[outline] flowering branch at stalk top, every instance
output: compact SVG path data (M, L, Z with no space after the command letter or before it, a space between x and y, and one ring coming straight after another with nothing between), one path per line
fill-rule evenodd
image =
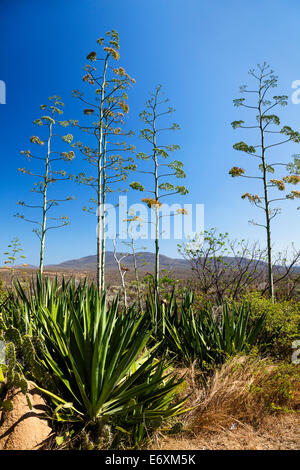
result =
M235 177L243 175L245 172L245 170L241 168L237 167L233 167L229 172L229 174L233 177Z
M120 59L119 47L119 37L117 31L113 30L106 33L105 37L97 39L98 44L102 49L102 53L93 51L86 56L87 60L95 65L86 64L84 68L85 73L82 80L91 87L87 96L78 90L73 90L73 95L83 102L85 106L83 113L86 118L92 118L91 122L76 122L75 126L85 133L96 138L94 147L78 141L71 145L78 150L94 170L93 174L88 175L82 172L78 175L71 175L71 178L79 183L87 185L96 189L99 184L98 168L101 168L102 178L101 191L104 196L114 191L124 191L124 189L112 189L115 183L122 183L126 181L130 172L136 169L133 157L129 154L135 152L135 147L126 143L125 138L133 135L132 130L125 130L125 117L129 112L129 107L127 103L128 96L126 92L135 81L122 66L116 67L110 64L111 59L116 62ZM102 70L98 73L97 66L98 60L103 65ZM90 202L98 204L95 198L91 198ZM87 211L94 213L94 209L90 206Z
M244 193L241 197L242 199L246 199L246 198L252 203L261 202L261 199L257 194L253 195L247 192L248 193Z
M162 203L155 199L151 198L144 198L143 197L142 202L145 202L149 209L153 207L158 208L162 206Z

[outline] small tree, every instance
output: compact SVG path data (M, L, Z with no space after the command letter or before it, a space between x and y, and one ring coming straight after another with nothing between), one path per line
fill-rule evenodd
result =
M246 240L238 241L230 238L228 233L219 233L213 228L195 236L195 237L187 242L178 245L180 254L188 261L197 280L199 289L206 295L211 295L216 298L219 303L224 302L227 296L235 300L244 292L252 287L261 285L265 277L265 272L266 250L261 250L257 242L251 243Z
M104 285L105 253L105 226L107 195L113 191L113 185L125 181L129 171L135 168L133 159L126 156L126 152L135 150L133 146L129 146L124 140L120 141L120 137L132 135L131 131L122 130L125 115L129 110L126 91L135 81L128 75L123 67L114 67L114 63L120 59L119 46L119 37L117 32L113 30L111 32L107 32L105 38L101 38L96 41L102 48L103 55L99 57L93 50L86 59L95 65L88 64L84 67L85 73L82 80L92 88L92 94L87 97L78 90L73 90L73 95L79 99L85 106L84 115L92 120L85 124L74 123L87 135L88 142L94 140L95 144L77 142L72 145L80 150L85 159L93 169L93 175L82 172L74 177L76 181L92 188L94 195L89 199L93 206L84 208L87 212L97 215L97 284L99 291ZM97 62L101 64L99 72L96 66Z
M160 140L162 132L179 130L178 124L164 125L160 127L161 119L171 114L175 111L171 106L166 109L161 108L170 100L161 98L161 84L155 88L154 93L150 94L150 98L146 103L146 109L140 115L140 119L145 123L146 127L141 130L140 137L150 145L151 149L148 153L143 152L137 153L137 158L144 161L148 161L151 165L149 170L144 169L138 171L144 174L150 175L152 180L152 187L146 188L139 182L132 182L129 186L133 189L148 193L152 196L142 199L151 209L155 211L155 291L158 292L159 284L159 250L160 218L159 211L162 204L161 199L170 196L178 194L184 195L188 193L187 187L180 185L176 185L166 180L167 177L184 178L186 176L183 170L183 164L180 160L175 160L168 163L164 163L168 158L170 153L181 148L177 145L169 145L163 144Z
M262 192L258 194L247 192L242 195L242 199L247 199L253 204L264 212L265 223L250 222L256 225L263 227L266 231L268 259L268 284L270 297L274 299L272 259L271 221L281 210L273 205L279 201L300 198L300 192L295 190L286 192L286 184L297 185L300 181L300 159L296 156L293 163L275 162L271 159L270 154L273 148L291 142L300 143L300 134L294 131L288 126L281 127L279 116L273 114L275 107L286 106L288 97L284 95L269 97L271 90L277 86L278 78L265 62L262 66L258 65L257 69L250 70L249 74L254 78L256 85L252 90L245 85L240 88L241 93L245 93L254 98L249 105L245 98L234 99L234 106L247 109L255 113L254 122L249 125L244 125L245 121L241 120L232 122L232 128L252 129L257 132L258 144L247 144L241 141L233 145L234 149L243 152L257 160L257 174L253 175L246 174L244 168L234 167L228 173L233 177L241 177L258 181ZM282 168L286 171L278 177L275 177L275 171ZM275 189L280 191L285 196L272 195L271 191ZM272 140L277 136L284 136L283 140Z
M49 211L63 202L75 199L70 196L63 199L58 199L53 196L49 196L48 192L55 183L69 179L65 170L55 170L56 163L71 162L74 157L74 150L61 152L53 149L53 138L58 137L67 144L71 143L73 138L72 134L62 135L56 134L55 130L57 125L64 127L68 126L70 121L56 121L56 115L59 116L63 114L62 108L64 105L59 96L49 97L50 104L41 105L41 109L45 114L40 118L35 120L34 124L45 129L46 139L44 140L37 136L31 136L30 142L41 147L45 146L45 151L43 155L35 155L29 150L21 151L21 154L26 156L29 162L33 159L38 161L42 169L37 172L24 168L18 168L21 173L36 177L41 178L41 181L35 182L31 191L40 197L41 204L29 204L19 200L17 204L21 206L39 211L41 215L39 219L31 218L19 213L16 216L35 225L33 231L38 237L40 241L40 258L39 269L41 276L43 273L46 235L49 230L56 229L70 224L68 216L49 217Z
M21 245L20 240L18 237L14 237L16 238L13 238L8 246L8 251L4 252L4 254L7 258L4 262L4 264L10 268L13 277L13 275L16 264L17 259L20 258L20 260L23 260L27 257L22 254L23 250ZM23 264L24 267L27 264Z
M300 270L299 266L300 256L300 250L298 249L292 243L291 247L287 248L282 252L280 252L275 255L273 264L274 268L274 287L277 286L277 296L282 296L288 300L291 300L294 296L297 300L297 294L299 298L299 293L298 289L300 284Z

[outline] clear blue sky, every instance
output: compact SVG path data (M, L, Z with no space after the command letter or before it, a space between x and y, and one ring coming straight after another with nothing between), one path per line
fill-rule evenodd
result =
M280 77L279 92L289 95L289 106L282 112L282 122L300 130L300 106L291 104L291 83L300 78L300 4L298 0L213 0L209 1L195 0L66 0L62 1L14 0L2 0L0 39L1 57L0 80L5 81L7 88L7 105L0 105L0 147L1 169L0 199L1 203L0 266L4 259L2 253L12 237L20 237L28 263L38 264L38 238L31 232L32 226L12 216L17 212L16 200L28 200L31 182L29 177L19 174L17 168L25 165L19 152L28 147L29 137L37 132L31 122L39 116L39 107L50 95L59 94L66 105L66 118L78 116L78 104L71 96L72 89L82 86L82 70L87 53L95 49L95 40L112 28L120 33L121 63L137 81L130 95L130 126L139 127L137 115L142 110L147 94L156 84L161 83L177 111L175 118L182 130L172 137L173 142L181 145L181 152L176 156L184 161L187 177L186 182L190 192L184 202L205 204L205 226L229 232L233 237L264 241L264 231L248 224L248 220L259 214L239 196L250 189L245 180L231 178L227 172L235 163L246 168L247 156L232 149L233 143L241 139L239 132L231 129L230 123L241 116L231 100L238 95L239 85L248 82L248 69L266 60ZM47 244L46 263L54 263L95 253L95 222L92 216L84 214L81 209L88 201L88 191L69 186L65 192L76 195L77 200L60 210L70 216L72 223L70 227L51 232ZM299 245L300 211L296 210L297 204L286 202L282 215L274 222L273 235L275 249L282 249L292 241ZM178 255L175 242L162 242L162 253L172 256ZM300 152L297 148L289 149L279 156L285 161L290 160L290 153ZM80 166L78 161L74 165L74 170Z

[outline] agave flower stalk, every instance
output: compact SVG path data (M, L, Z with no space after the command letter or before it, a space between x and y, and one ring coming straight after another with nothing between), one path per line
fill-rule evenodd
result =
M99 292L104 288L105 278L105 238L106 205L108 194L114 191L114 185L126 181L129 172L134 169L133 159L127 152L133 151L134 147L127 144L122 138L132 135L132 132L124 129L124 119L129 110L126 91L134 83L134 79L129 76L123 67L115 67L115 62L120 59L119 46L119 37L117 31L113 30L106 33L105 38L99 38L97 42L102 48L102 55L92 51L87 57L88 63L85 67L85 74L82 79L89 87L89 93L87 97L78 90L73 90L73 95L85 105L83 112L89 122L83 123L76 121L75 126L82 130L88 136L88 143L76 142L72 145L79 150L91 168L87 171L71 177L80 184L88 185L92 190L92 196L89 201L91 205L83 207L85 211L97 216L97 284ZM89 144L94 141L94 145Z
M40 196L41 202L37 204L29 204L22 201L18 201L18 205L27 208L40 211L41 215L39 219L31 218L23 214L17 213L15 216L35 225L33 231L39 239L40 243L40 252L39 271L42 276L44 269L45 245L47 231L67 226L70 224L68 216L51 217L48 212L62 202L73 200L75 198L71 196L61 199L54 196L49 196L50 187L60 181L64 181L69 179L65 170L55 170L54 165L58 162L70 162L75 158L74 150L61 152L53 150L51 145L55 137L60 137L65 143L70 144L73 138L72 134L60 135L54 132L54 128L58 125L65 127L69 125L69 121L56 121L56 116L63 114L63 104L59 96L49 97L50 104L41 105L41 109L45 114L40 118L35 120L34 124L47 130L46 149L44 156L34 154L29 150L21 151L21 154L27 157L28 161L34 160L38 161L41 166L41 171L37 173L25 168L17 169L22 173L42 179L38 182L35 182L31 191ZM46 142L37 136L32 136L30 140L32 144L36 144L42 148Z

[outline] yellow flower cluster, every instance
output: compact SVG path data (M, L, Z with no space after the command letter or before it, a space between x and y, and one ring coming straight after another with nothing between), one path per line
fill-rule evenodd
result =
M237 167L233 167L229 172L229 174L233 177L241 176L241 175L245 173L244 169Z
M113 69L114 73L119 76L128 78L132 83L135 83L136 82L135 79L134 79L128 75L123 67L121 67Z
M300 176L296 175L289 175L283 178L283 180L287 183L293 184L295 185L299 183L300 181Z
M143 197L142 202L145 202L149 208L155 207L159 207L158 208L162 206L162 203L161 203L157 200L153 198L144 198Z
M114 59L117 60L121 57L120 56L119 52L114 49L110 47L104 47L103 49L108 53L106 54L111 54Z
M124 112L124 113L128 113L129 112L129 108L128 104L123 101L119 101L119 103L118 103L121 108Z
M271 178L270 182L277 187L280 191L284 191L285 190L285 186L283 181L282 180L272 179Z
M244 193L241 197L243 199L247 198L251 203L260 202L261 202L261 198L256 194L255 195L251 195L251 194L247 192L248 193Z

